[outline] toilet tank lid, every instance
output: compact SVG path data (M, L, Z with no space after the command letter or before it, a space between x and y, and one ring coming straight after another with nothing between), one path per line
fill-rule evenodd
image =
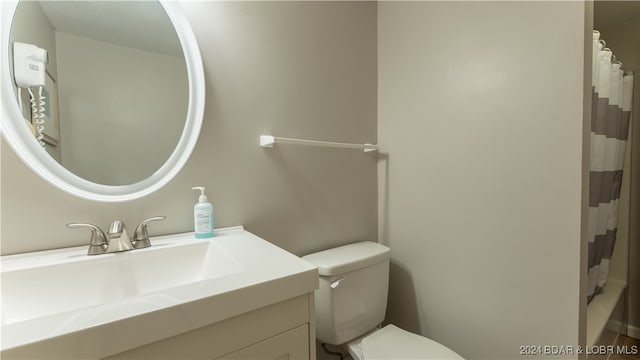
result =
M384 245L368 241L346 245L310 254L301 258L307 261L318 267L320 276L330 276L342 274L372 265L376 263L390 259L390 248Z

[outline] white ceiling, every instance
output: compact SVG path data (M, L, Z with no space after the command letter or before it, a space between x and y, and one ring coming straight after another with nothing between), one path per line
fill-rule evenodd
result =
M56 31L72 34L123 46L175 56L182 56L182 51L175 31L163 7L156 1L40 1L41 6Z

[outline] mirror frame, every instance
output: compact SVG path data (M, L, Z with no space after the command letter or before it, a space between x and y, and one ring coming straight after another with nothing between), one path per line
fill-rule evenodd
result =
M86 180L72 173L51 157L38 143L25 125L15 97L14 84L10 69L10 57L12 53L9 42L12 22L18 4L17 0L1 1L2 23L2 57L0 66L2 117L0 121L0 132L3 138L10 146L14 152L32 171L51 184L68 193L85 199L103 202L119 202L137 199L157 191L178 174L188 160L197 142L203 120L205 100L205 80L201 56L194 33L180 5L176 1L158 0L165 10L175 29L183 50L187 71L189 90L188 108L184 128L176 147L164 164L149 177L141 181L128 185L115 186L98 184Z

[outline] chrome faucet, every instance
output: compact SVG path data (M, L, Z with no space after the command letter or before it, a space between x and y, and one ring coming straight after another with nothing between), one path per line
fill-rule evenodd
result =
M115 220L111 224L107 233L107 237L108 247L106 253L125 251L133 250L133 247L125 226L121 221Z
M87 228L91 230L91 238L87 255L93 255L118 252L144 248L151 246L147 229L147 224L152 221L164 220L166 216L157 216L142 221L137 227L135 231L133 241L129 236L124 223L118 220L112 222L106 235L99 227L94 225L85 223L70 223L66 225L69 229L83 228Z

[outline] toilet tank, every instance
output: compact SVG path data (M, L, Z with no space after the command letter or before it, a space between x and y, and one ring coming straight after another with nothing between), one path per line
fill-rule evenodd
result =
M319 286L315 293L316 335L321 342L339 345L358 337L373 329L383 321L386 312L389 272L390 249L383 245L372 242L359 242L311 254L302 258L318 267L320 277Z

